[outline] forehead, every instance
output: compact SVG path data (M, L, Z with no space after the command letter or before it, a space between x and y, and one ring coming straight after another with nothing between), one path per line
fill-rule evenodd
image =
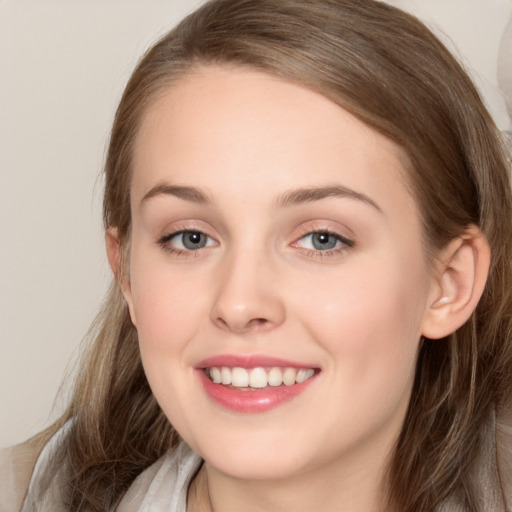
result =
M403 180L407 158L397 145L363 123L321 94L257 71L225 67L204 67L186 75L161 92L144 113L134 147L132 196L140 198L159 181L192 182L210 190L227 185L249 195L266 189L269 193L295 185L304 187L341 181L347 186L378 194L389 193L406 202L412 201Z

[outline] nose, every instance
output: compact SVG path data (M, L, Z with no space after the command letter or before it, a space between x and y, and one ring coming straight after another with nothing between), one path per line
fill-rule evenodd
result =
M262 252L254 251L247 251L234 255L225 261L217 276L217 287L211 311L211 318L214 324L221 329L238 334L246 334L267 331L279 326L285 320L285 306L278 281L277 270Z

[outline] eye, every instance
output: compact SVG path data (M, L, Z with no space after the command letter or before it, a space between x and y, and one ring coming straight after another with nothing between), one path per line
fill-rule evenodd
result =
M162 245L178 251L196 251L202 248L215 245L215 241L200 231L185 230L178 232L163 237L159 242Z
M333 249L338 246L340 242L339 238L334 235L324 232L326 233L313 233L309 234L302 238L302 246L305 248L319 250L328 250Z
M331 251L336 252L345 249L350 248L354 246L354 242L338 234L332 233L328 231L318 231L309 233L301 237L298 241L293 244L293 246L312 251L326 252Z

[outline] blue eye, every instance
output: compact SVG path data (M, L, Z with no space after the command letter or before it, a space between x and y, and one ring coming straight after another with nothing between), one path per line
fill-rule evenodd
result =
M203 233L199 231L181 231L176 233L166 236L160 240L161 245L165 245L170 246L174 249L180 251L195 251L215 244L214 240Z
M340 242L339 238L335 236L328 233L313 233L307 236L311 239L311 244L315 250L327 250L335 248Z
M297 243L298 246L304 249L319 251L326 251L339 249L349 247L353 247L353 242L339 235L327 232L313 232L302 237Z

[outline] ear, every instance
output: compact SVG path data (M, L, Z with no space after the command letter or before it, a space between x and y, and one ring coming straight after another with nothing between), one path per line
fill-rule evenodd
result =
M478 228L472 224L463 235L449 243L447 247L441 251L435 269L431 293L429 298L430 302L422 326L422 333L426 338L437 339L447 336L455 331L467 321L475 309L482 294L487 280L490 262L490 249L486 239Z
M114 275L120 287L129 308L130 316L133 324L136 325L129 276L124 267L126 263L123 259L123 252L121 243L119 239L117 228L113 227L107 229L105 236L106 248L109 264Z

